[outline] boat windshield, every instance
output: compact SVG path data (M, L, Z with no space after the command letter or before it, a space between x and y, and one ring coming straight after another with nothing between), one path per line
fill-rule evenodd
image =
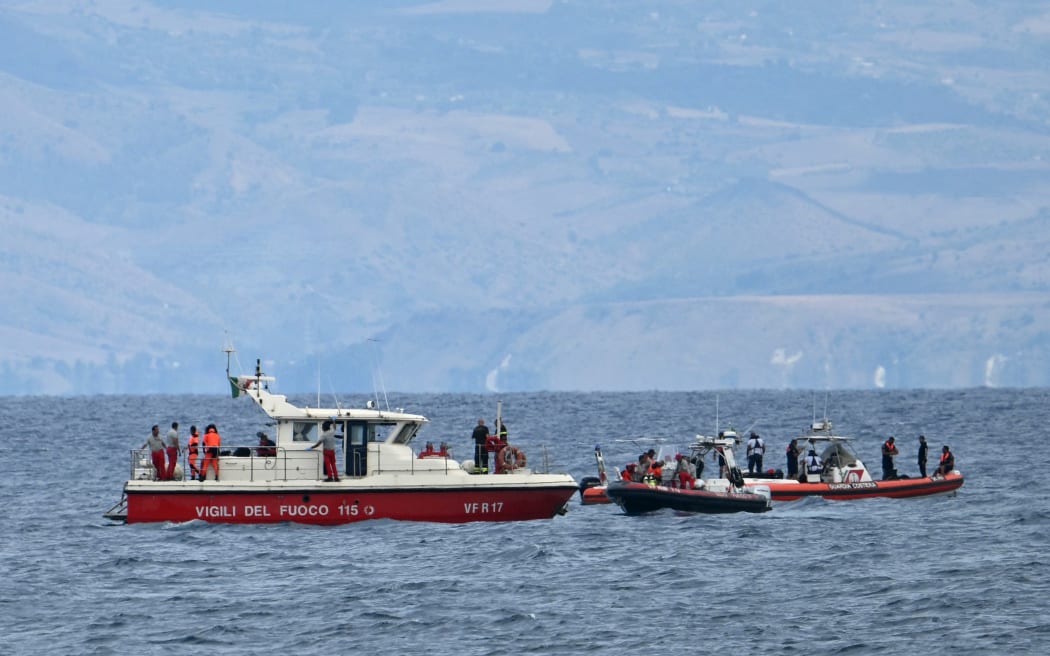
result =
M836 441L828 444L820 456L822 461L830 466L837 467L854 466L858 459L854 453L845 442L840 442Z

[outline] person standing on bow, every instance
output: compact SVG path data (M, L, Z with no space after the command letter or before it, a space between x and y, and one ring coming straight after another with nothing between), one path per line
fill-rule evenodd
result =
M894 463L894 458L900 453L895 444L895 439L892 435L882 446L882 464L883 476L882 480L895 480L898 478Z
M919 435L919 446L917 460L920 473L923 478L927 477L927 460L928 446L924 435Z
M748 462L748 473L762 472L765 444L758 434L752 431L750 434L750 438L747 444Z
M322 432L319 440L310 447L311 450L319 446L323 446L323 456L324 470L327 482L338 482L341 480L339 476L336 461L335 444L336 432L332 421L325 421L322 425Z
M200 478L200 470L198 466L200 439L199 431L195 425L192 425L190 429L190 435L188 439L188 460L190 468L189 479L196 480Z
M481 473L487 473L489 464L489 455L486 442L488 435L488 428L486 427L484 419L479 419L472 433L472 439L475 445L475 468L480 470Z
M215 472L215 481L219 482L219 448L221 445L221 438L214 424L209 424L206 429L203 439L205 456L202 465L200 479L201 482L205 481L208 473L209 467L213 467Z
M152 425L151 434L140 448L144 449L148 447L150 451L151 462L155 470L155 480L164 480L164 476L166 472L164 442L159 433L159 425Z
M174 474L175 470L181 450L178 433L178 422L173 422L166 436L166 447L167 463L164 480L174 480Z

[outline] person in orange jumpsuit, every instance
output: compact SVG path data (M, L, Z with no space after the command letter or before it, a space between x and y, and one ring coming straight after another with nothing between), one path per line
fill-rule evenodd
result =
M205 455L199 480L203 482L206 479L209 467L214 467L215 475L215 480L219 482L219 448L221 445L221 438L214 424L209 424L206 430L203 438Z
M199 479L201 473L198 465L200 441L200 436L197 428L194 424L190 429L190 435L188 441L188 457L190 468L190 478L195 479Z

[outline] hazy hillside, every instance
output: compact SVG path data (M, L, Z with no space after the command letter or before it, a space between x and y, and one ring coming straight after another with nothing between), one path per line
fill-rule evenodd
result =
M223 344L232 339L247 363L262 356L287 389L314 389L318 369L346 390L370 389L379 373L388 387L406 390L665 389L754 387L1050 385L1047 309L1050 305L1050 68L1050 10L1030 2L961 2L929 7L894 1L867 7L722 2L605 2L467 0L288 4L272 2L91 2L0 2L0 297L0 393L222 392Z

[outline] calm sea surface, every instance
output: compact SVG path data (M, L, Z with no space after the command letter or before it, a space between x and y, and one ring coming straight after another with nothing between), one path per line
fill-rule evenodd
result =
M738 392L717 395L719 425L760 432L770 445L765 465L783 467L783 448L826 406L838 433L855 437L855 449L877 476L880 471L879 443L891 434L898 438L898 469L914 476L918 434L926 434L933 468L942 444L950 444L967 481L958 496L921 499L782 503L764 515L688 516L665 512L639 517L624 517L615 506L581 507L576 496L567 515L549 521L503 524L434 525L378 521L338 527L110 524L100 515L119 499L131 449L143 444L152 423L218 424L226 444L248 443L267 418L246 400L211 396L0 398L0 492L0 653L9 654L406 654L680 654L1050 654L1050 569L1046 557L1050 520L1047 488L1050 389L830 393ZM652 445L673 448L715 428L715 393L504 394L503 398L511 440L526 450L531 464L542 463L545 444L551 468L580 477L594 475L593 445L601 444L610 465L621 466ZM494 418L496 396L397 394L389 403L432 418L421 439L450 442L458 459L469 457L469 433L479 417ZM339 403L360 405L365 399L348 395Z

